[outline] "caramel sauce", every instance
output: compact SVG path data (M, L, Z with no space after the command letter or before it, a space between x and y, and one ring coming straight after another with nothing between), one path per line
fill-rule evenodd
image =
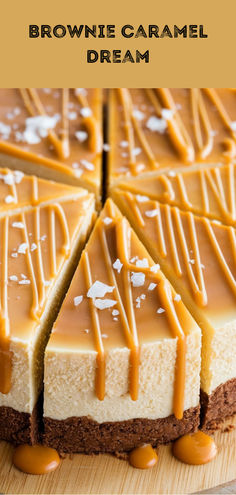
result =
M182 301L175 302L175 293L159 269L152 271L153 261L132 230L126 219L122 216L112 201L108 199L101 215L98 220L85 250L83 251L79 265L56 322L48 344L48 349L63 346L69 346L97 350L97 363L95 375L95 391L98 399L103 400L106 393L106 350L114 346L127 347L130 351L130 360L128 388L132 400L138 400L139 393L140 343L154 341L159 338L177 338L173 409L175 415L178 419L182 419L184 406L186 341L186 337L192 324ZM98 279L112 288L111 295L118 317L113 320L111 310L100 311L95 305L92 297L87 297L88 290ZM131 281L131 275L142 273L145 277L144 286L135 288ZM137 309L135 301L140 294L140 290L146 293L147 304ZM120 273L112 267L117 258L123 266ZM82 300L77 308L73 305L74 297L82 295ZM146 259L148 266L141 266L135 263L137 259ZM156 284L154 291L147 291L151 282ZM160 305L163 309L163 315L157 316L157 309ZM85 324L88 330L84 332ZM108 219L109 223L104 222Z
M205 168L191 171L174 173L174 176L160 175L149 178L138 179L134 182L130 181L125 184L121 184L122 189L138 194L148 195L151 199L178 206L182 209L192 211L198 214L212 218L218 219L227 224L232 225L236 225L236 209L235 205L236 183L236 166L231 164L223 167Z
M208 219L195 216L190 212L181 212L178 208L161 204L156 201L147 198L144 202L140 203L135 195L126 191L117 190L117 194L134 222L138 225L156 254L166 266L170 267L173 274L177 280L181 278L191 292L196 304L200 307L206 308L209 313L235 307L236 288L235 267L236 236L233 228L214 224ZM157 214L153 217L148 217L145 213L153 210Z
M34 445L32 446L24 444L17 447L13 455L13 463L16 468L25 473L35 475L41 475L49 473L55 470L59 466L60 462L60 457L55 449L40 445Z
M79 196L72 196L64 202L56 201L42 207L32 207L28 203L28 209L24 212L0 218L0 241L2 248L1 252L0 305L1 320L0 331L0 392L7 395L11 389L12 361L13 355L10 348L12 336L24 339L33 331L38 323L46 305L47 299L55 278L60 271L63 261L69 256L72 245L72 238L84 219L85 212L83 204L88 198L92 199L92 195L83 194ZM34 187L32 200L33 204L38 201L37 181L33 180ZM13 208L18 208L16 203ZM19 251L20 246L23 250Z
M0 141L0 150L5 153L36 164L40 164L72 177L78 177L82 174L90 184L96 182L100 176L99 158L102 151L101 118L101 89L88 89L83 92L83 88L76 89L61 89L45 91L45 89L23 88L21 89L5 89L0 91L0 121L11 127L11 132L8 138ZM39 116L49 116L58 114L60 118L54 129L49 129L47 136L41 138L39 143L32 144L18 138L18 134L24 132L27 118ZM80 142L76 137L76 131L87 131L88 137ZM78 166L81 159L91 163L90 168ZM19 112L14 114L15 108ZM11 119L6 118L12 114Z
M192 465L200 465L205 464L213 460L217 453L217 447L214 441L210 436L200 431L195 432L197 433L186 435L180 438L173 443L172 450L173 455L179 460L184 463Z
M137 175L144 172L187 166L195 163L204 164L232 163L236 156L236 135L233 123L235 119L236 101L234 93L229 89L194 88L190 89L171 89L165 88L143 89L123 89L111 90L110 102L113 119L110 123L110 140L112 148L110 167L111 182L123 175ZM129 144L123 149L124 140ZM152 119L153 128L149 123L149 119ZM159 123L160 127L154 128Z
M136 448L129 453L129 462L134 468L143 469L149 469L153 467L157 464L158 458L156 451L153 448L150 444L145 444L141 446L137 448Z

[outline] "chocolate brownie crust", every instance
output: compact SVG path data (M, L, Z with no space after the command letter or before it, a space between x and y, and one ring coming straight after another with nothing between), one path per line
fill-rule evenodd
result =
M40 434L42 419L41 421L42 413L42 394L38 401L31 414L23 412L20 412L10 407L0 406L0 440L8 441L16 445L24 443L31 444L37 443L40 439Z
M44 419L44 433L43 440L44 444L56 448L59 452L92 454L107 453L126 452L143 443L150 443L154 446L161 444L167 443L187 433L192 433L198 428L200 407L198 407L188 409L181 420L176 419L174 415L164 418L154 420L142 418L118 422L108 422L100 424L93 420L87 417L72 417L65 420L57 420L46 417Z
M210 396L201 390L201 429L206 432L210 432L215 430L218 428L219 424L227 418L233 416L236 412L236 378L234 378L217 387Z

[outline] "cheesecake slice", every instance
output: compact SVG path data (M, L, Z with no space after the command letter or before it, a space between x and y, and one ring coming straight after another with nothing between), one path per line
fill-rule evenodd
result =
M110 90L109 105L109 130L108 134L110 149L108 163L108 188L130 177L136 177L144 174L161 173L175 169L192 168L199 166L209 165L213 166L226 163L235 163L236 155L236 102L234 89L218 89L206 88L176 89L160 88L132 89L121 88Z
M17 212L9 211L1 214L0 221L0 289L1 318L0 335L0 439L20 443L29 443L37 440L37 414L39 410L38 402L43 383L43 358L44 350L52 325L73 273L81 249L91 225L94 213L94 195L82 189L70 188L74 191L64 197L54 197L48 204L20 209L20 204ZM45 193L48 198L48 190L46 186Z
M32 206L37 206L63 200L86 195L88 193L83 189L74 187L69 185L47 180L31 175L26 175L22 172L17 170L12 170L4 168L0 170L0 216L7 212L19 212Z
M150 256L112 200L108 199L82 255L70 287L53 328L45 353L44 388L44 443L61 451L93 453L105 452L128 451L141 443L149 442L153 445L170 441L185 433L195 431L199 422L200 357L201 337L200 330L178 295Z
M236 226L236 165L229 164L225 166L208 168L210 167L200 168L196 170L187 170L180 172L171 171L167 174L157 174L147 177L137 177L120 183L118 187L111 190L111 196L115 197L119 192L118 188L125 191L128 196L130 191L135 196L139 202L145 201L145 197L173 206L177 206L182 210L190 211L198 215L204 216L212 219L216 219L227 225Z
M151 199L145 198L140 202L136 195L128 194L120 189L115 196L116 201L120 208L127 216L142 241L155 261L159 264L175 289L181 296L184 303L200 326L202 331L202 349L201 382L202 400L204 412L203 417L203 428L208 429L213 429L226 417L236 413L236 256L236 230L231 226L225 226L216 221L194 215L190 212L181 212L178 208L161 204Z
M0 166L21 170L26 173L31 174L77 186L81 186L95 193L98 203L101 195L102 117L102 90L78 88L74 89L51 89L47 88L35 89L27 88L23 89L0 89Z

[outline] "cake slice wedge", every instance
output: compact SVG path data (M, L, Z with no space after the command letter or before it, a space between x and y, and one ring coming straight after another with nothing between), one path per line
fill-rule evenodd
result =
M199 328L170 284L148 253L112 200L108 199L82 255L68 292L53 328L45 353L44 388L44 443L61 451L93 453L127 451L142 443L149 442L154 445L172 440L185 433L195 431L199 422L199 386L201 337Z
M33 175L26 175L18 170L12 170L4 168L0 170L0 216L6 212L19 212L30 207L43 205L66 199L85 196L87 195L87 191L81 188L75 187L69 185L43 179L40 178Z
M48 205L31 207L15 212L6 213L0 217L0 281L1 324L0 329L0 439L20 443L30 443L37 441L37 422L38 402L43 384L43 359L44 349L54 320L73 273L81 249L85 241L94 216L94 195L81 189L69 196L52 201Z
M229 225L236 226L236 165L231 164L219 167L203 167L193 170L187 170L176 172L173 170L166 174L157 174L147 177L139 177L127 180L119 184L119 189L135 194L140 203L145 200L145 196L163 203L178 207L182 210L191 211L195 214L218 220L225 224ZM111 196L115 196L117 187L111 190Z
M117 191L116 200L120 208L127 216L144 244L155 261L160 264L163 271L170 281L201 328L202 332L202 351L201 380L202 402L204 411L202 424L205 429L214 429L225 417L233 415L236 411L236 257L236 230L231 226L225 226L216 221L194 215L190 212L181 212L177 207L171 207L146 198L144 202L139 202L136 195L127 194L122 191Z
M0 89L0 166L20 170L28 174L37 175L44 178L83 187L94 193L99 204L101 197L101 183L102 167L101 163L102 151L102 90L81 88L71 89L29 88L11 89Z
M167 173L171 170L191 169L195 167L221 165L235 162L236 154L236 135L235 131L236 109L235 90L231 88L141 88L119 88L109 90L108 142L110 147L108 157L108 187L112 187L127 179L159 173Z

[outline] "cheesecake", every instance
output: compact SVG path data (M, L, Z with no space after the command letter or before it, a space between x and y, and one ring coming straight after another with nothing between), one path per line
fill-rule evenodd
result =
M110 147L108 162L108 188L127 178L172 171L204 166L211 166L234 163L236 158L236 107L235 90L231 88L218 89L206 88L177 89L159 88L133 89L120 88L110 90L108 114L108 139Z
M44 443L61 451L91 453L128 451L142 443L160 444L168 442L188 432L193 432L199 424L199 400L201 333L199 327L186 308L180 296L172 287L134 232L126 219L112 201L108 199L82 254L71 284L54 325L45 351L44 368L44 405L43 409Z
M206 430L215 429L222 420L236 412L236 363L235 359L236 347L236 267L235 263L236 241L236 230L231 226L223 225L217 220L213 220L195 215L191 212L185 212L166 204L161 204L154 200L144 196L142 198L117 188L113 196L117 204L128 219L155 262L160 264L161 268L200 327L202 332L201 392L202 396L202 427Z
M39 398L43 387L43 359L45 346L53 323L73 273L78 257L94 218L94 195L81 188L60 185L31 177L26 177L21 173L0 170L0 239L1 251L0 256L1 290L0 367L0 440L6 440L15 443L32 443L37 441L38 423L40 412ZM5 200L10 196L15 200L11 202Z
M43 88L39 89L23 88L21 89L0 89L0 166L18 169L28 174L38 175L43 178L62 182L76 186L81 186L96 194L97 203L101 197L101 188L102 166L101 162L102 150L102 90L78 88L74 89L57 89Z
M173 206L178 206L181 210L190 211L198 215L217 220L227 225L236 226L236 165L231 164L219 167L202 167L194 170L176 171L173 170L166 174L153 174L147 177L137 177L121 182L118 189L122 189L128 196L130 191L139 202L145 201L145 197ZM113 197L113 188L110 193ZM114 194L116 194L116 188L114 188Z

